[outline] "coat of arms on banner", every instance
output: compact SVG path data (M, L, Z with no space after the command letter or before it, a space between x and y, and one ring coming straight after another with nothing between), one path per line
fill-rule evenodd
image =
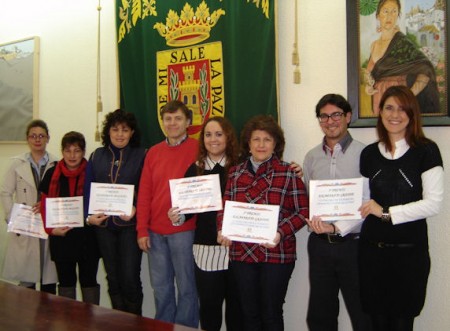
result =
M224 116L225 103L224 90L222 43L220 41L203 44L198 44L209 38L211 28L215 26L221 15L225 15L225 11L219 9L210 14L207 6L203 1L195 11L187 2L179 15L170 9L166 19L166 24L156 23L153 27L158 30L159 34L166 39L166 44L175 48L157 52L156 56L157 74L156 79L158 110L170 100L182 100L193 113L192 124L189 129L189 135L197 137L205 120L212 116ZM158 116L161 129L163 129L161 118Z
M231 122L236 132L240 132L246 121L253 116L264 113L278 119L278 91L276 27L276 0L116 0L118 54L120 85L120 107L135 114L142 130L142 146L151 146L164 139L165 135L159 111L167 102L176 99L184 102L193 112L193 122L187 131L191 137L198 138L202 126L211 116L224 116Z

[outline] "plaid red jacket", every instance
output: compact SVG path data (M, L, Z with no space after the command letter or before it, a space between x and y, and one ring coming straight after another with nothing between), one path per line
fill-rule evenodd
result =
M305 220L308 216L308 199L304 183L295 174L290 168L289 164L280 160L275 155L271 159L260 165L256 173L253 172L251 162L248 160L230 169L229 175L224 196L224 202L228 200L248 203L261 204L280 205L280 211L277 230L281 235L280 243L271 250L257 244L233 241L230 251L230 260L252 263L264 262L271 263L290 263L296 261L296 240L295 233L306 224ZM218 232L222 229L223 211L218 212L217 220Z

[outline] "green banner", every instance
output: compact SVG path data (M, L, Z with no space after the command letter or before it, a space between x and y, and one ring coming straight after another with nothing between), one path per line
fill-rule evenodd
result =
M269 114L278 119L278 110L276 59L276 7L276 0L116 0L118 54L119 60L121 107L136 114L143 134L143 146L151 146L165 137L157 111L167 102L174 99L184 101L193 112L193 122L188 131L191 136L197 136L204 121L211 116L225 116L232 122L238 134L247 119L257 114Z

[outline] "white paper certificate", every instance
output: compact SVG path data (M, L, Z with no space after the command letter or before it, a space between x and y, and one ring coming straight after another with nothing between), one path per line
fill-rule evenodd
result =
M350 179L324 180L310 180L309 187L310 194L309 198L310 204L310 217L316 216L321 217L323 221L353 220L362 218L358 209L362 205L363 187L363 178L352 178Z
M83 196L76 196L74 197L48 198L47 197L45 202L46 208L46 224L47 228L70 227L84 227L83 206Z
M43 222L40 213L36 214L32 212L32 207L26 205L14 203L13 207L11 211L10 217L7 229L7 232L11 232L38 238L47 239L48 236L44 229Z
M93 182L91 185L89 208L88 214L94 214L103 213L107 215L112 215L116 216L125 215L131 215L132 213L134 192L134 185L98 183Z
M277 231L280 206L276 205L253 204L230 201L226 201L225 205L222 228L222 235L234 241L257 243L272 243L276 236Z
M213 175L208 175L169 180L171 196L172 206L180 208L180 214L199 213L210 211L222 210L222 201L219 174L211 174Z

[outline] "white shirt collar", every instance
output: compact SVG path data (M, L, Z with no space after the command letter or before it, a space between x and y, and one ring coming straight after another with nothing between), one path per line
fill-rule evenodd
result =
M407 143L405 139L404 138L400 140L395 142L395 150L394 155L390 155L392 154L390 152L386 150L385 144L381 142L379 142L378 147L380 152L385 158L394 160L399 158L403 156L408 150L410 147Z
M218 164L223 167L225 167L226 161L226 157L225 155L217 162L213 161L208 155L205 159L205 170L212 170L216 164Z

